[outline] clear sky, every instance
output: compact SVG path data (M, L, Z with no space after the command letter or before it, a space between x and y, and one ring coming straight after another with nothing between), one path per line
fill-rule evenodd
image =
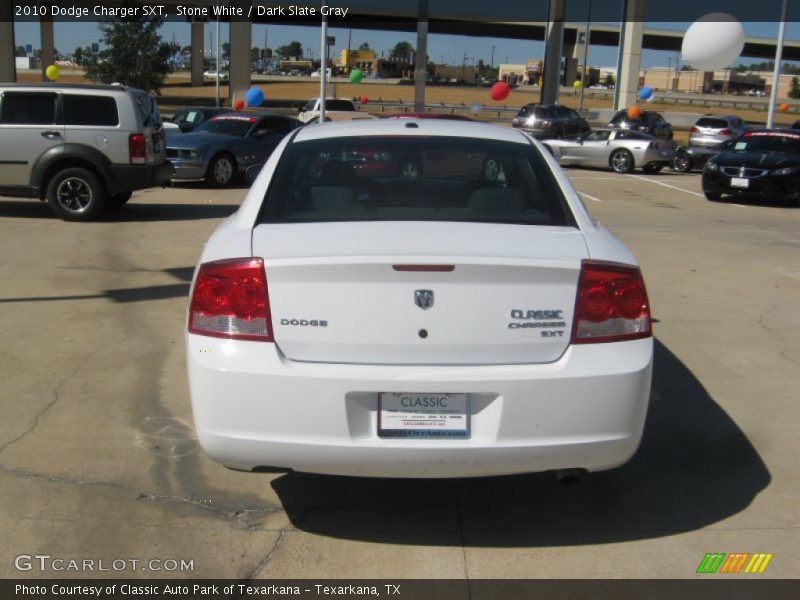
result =
M471 58L489 63L492 57L492 48L494 45L494 65L502 62L521 63L528 59L540 59L543 54L543 42L506 39L431 34L428 40L428 54L433 62L461 65L466 53L468 65ZM320 57L320 36L318 27L287 25L256 25L252 28L252 46L263 47L266 30L268 47L275 48L295 40L300 41L309 56ZM55 46L61 53L70 53L77 47L100 41L100 35L95 23L55 22ZM412 33L352 29L352 47L356 48L365 42L378 52L390 50L398 41L407 41L416 46L416 35ZM15 27L16 46L30 44L35 48L40 46L39 24L31 22L16 22ZM190 44L190 26L185 23L166 22L160 31L165 40L173 39L182 46ZM590 47L589 64L596 66L610 66L616 64L617 48L596 45ZM645 50L642 67L667 66L669 59L674 67L678 53ZM743 24L748 35L775 39L777 35L778 23L761 22ZM336 44L331 51L332 55L347 47L348 29L331 27L328 34L336 37ZM659 23L647 24L650 27L685 31L689 23ZM800 22L787 23L787 39L800 40ZM206 24L205 48L210 48L214 24ZM228 41L228 27L224 22L221 26L222 41ZM747 64L764 60L743 57L741 61Z

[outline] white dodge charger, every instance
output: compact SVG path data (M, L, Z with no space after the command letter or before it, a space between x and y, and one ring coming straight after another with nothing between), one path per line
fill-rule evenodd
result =
M650 310L641 273L630 251L589 214L558 165L540 144L520 131L483 124L427 119L385 120L319 124L294 131L271 155L238 211L216 229L204 249L192 283L186 340L191 401L199 441L206 452L223 465L242 470L272 468L331 474L390 477L464 477L558 470L568 473L609 469L630 460L641 439L650 390L653 350Z

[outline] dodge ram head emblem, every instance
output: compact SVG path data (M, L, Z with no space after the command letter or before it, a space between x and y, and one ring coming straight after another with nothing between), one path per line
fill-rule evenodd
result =
M434 302L434 294L432 290L419 289L421 290L415 290L414 295L414 300L416 305L422 309L426 310L432 307Z

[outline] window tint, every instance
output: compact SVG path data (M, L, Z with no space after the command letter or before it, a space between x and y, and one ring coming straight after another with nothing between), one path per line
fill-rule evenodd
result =
M65 125L115 126L119 124L116 102L113 97L84 95L64 94L63 100Z
M268 118L261 122L260 127L265 127L272 133L287 133L295 129L295 123L289 119L277 118ZM318 123L318 116L317 118L316 117Z
M728 123L725 119L715 118L708 118L704 117L699 119L695 124L700 127L715 128L723 129L728 127Z
M335 221L459 221L568 226L573 222L560 190L542 156L531 145L470 138L404 137L385 137L369 136L319 139L290 144L280 161L262 208L260 220L265 223L289 223Z
M330 99L326 101L326 110L335 111L349 111L351 112L356 110L353 103L347 100L342 100Z
M608 140L611 132L608 130L596 130L584 136L584 141L604 141Z
M47 125L55 123L57 94L50 92L5 92L2 97L2 109L0 113L0 122L7 124L16 124Z

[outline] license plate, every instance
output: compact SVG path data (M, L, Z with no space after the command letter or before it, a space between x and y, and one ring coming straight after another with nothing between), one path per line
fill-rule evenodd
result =
M670 151L668 150L662 150L661 149L660 154L663 157L667 157L670 155Z
M379 437L410 438L470 438L470 399L468 394L454 393L435 394L431 393L380 393L379 397L378 416L378 433Z
M737 178L733 177L735 178L731 178L731 187L748 188L749 186L749 180L745 178Z

